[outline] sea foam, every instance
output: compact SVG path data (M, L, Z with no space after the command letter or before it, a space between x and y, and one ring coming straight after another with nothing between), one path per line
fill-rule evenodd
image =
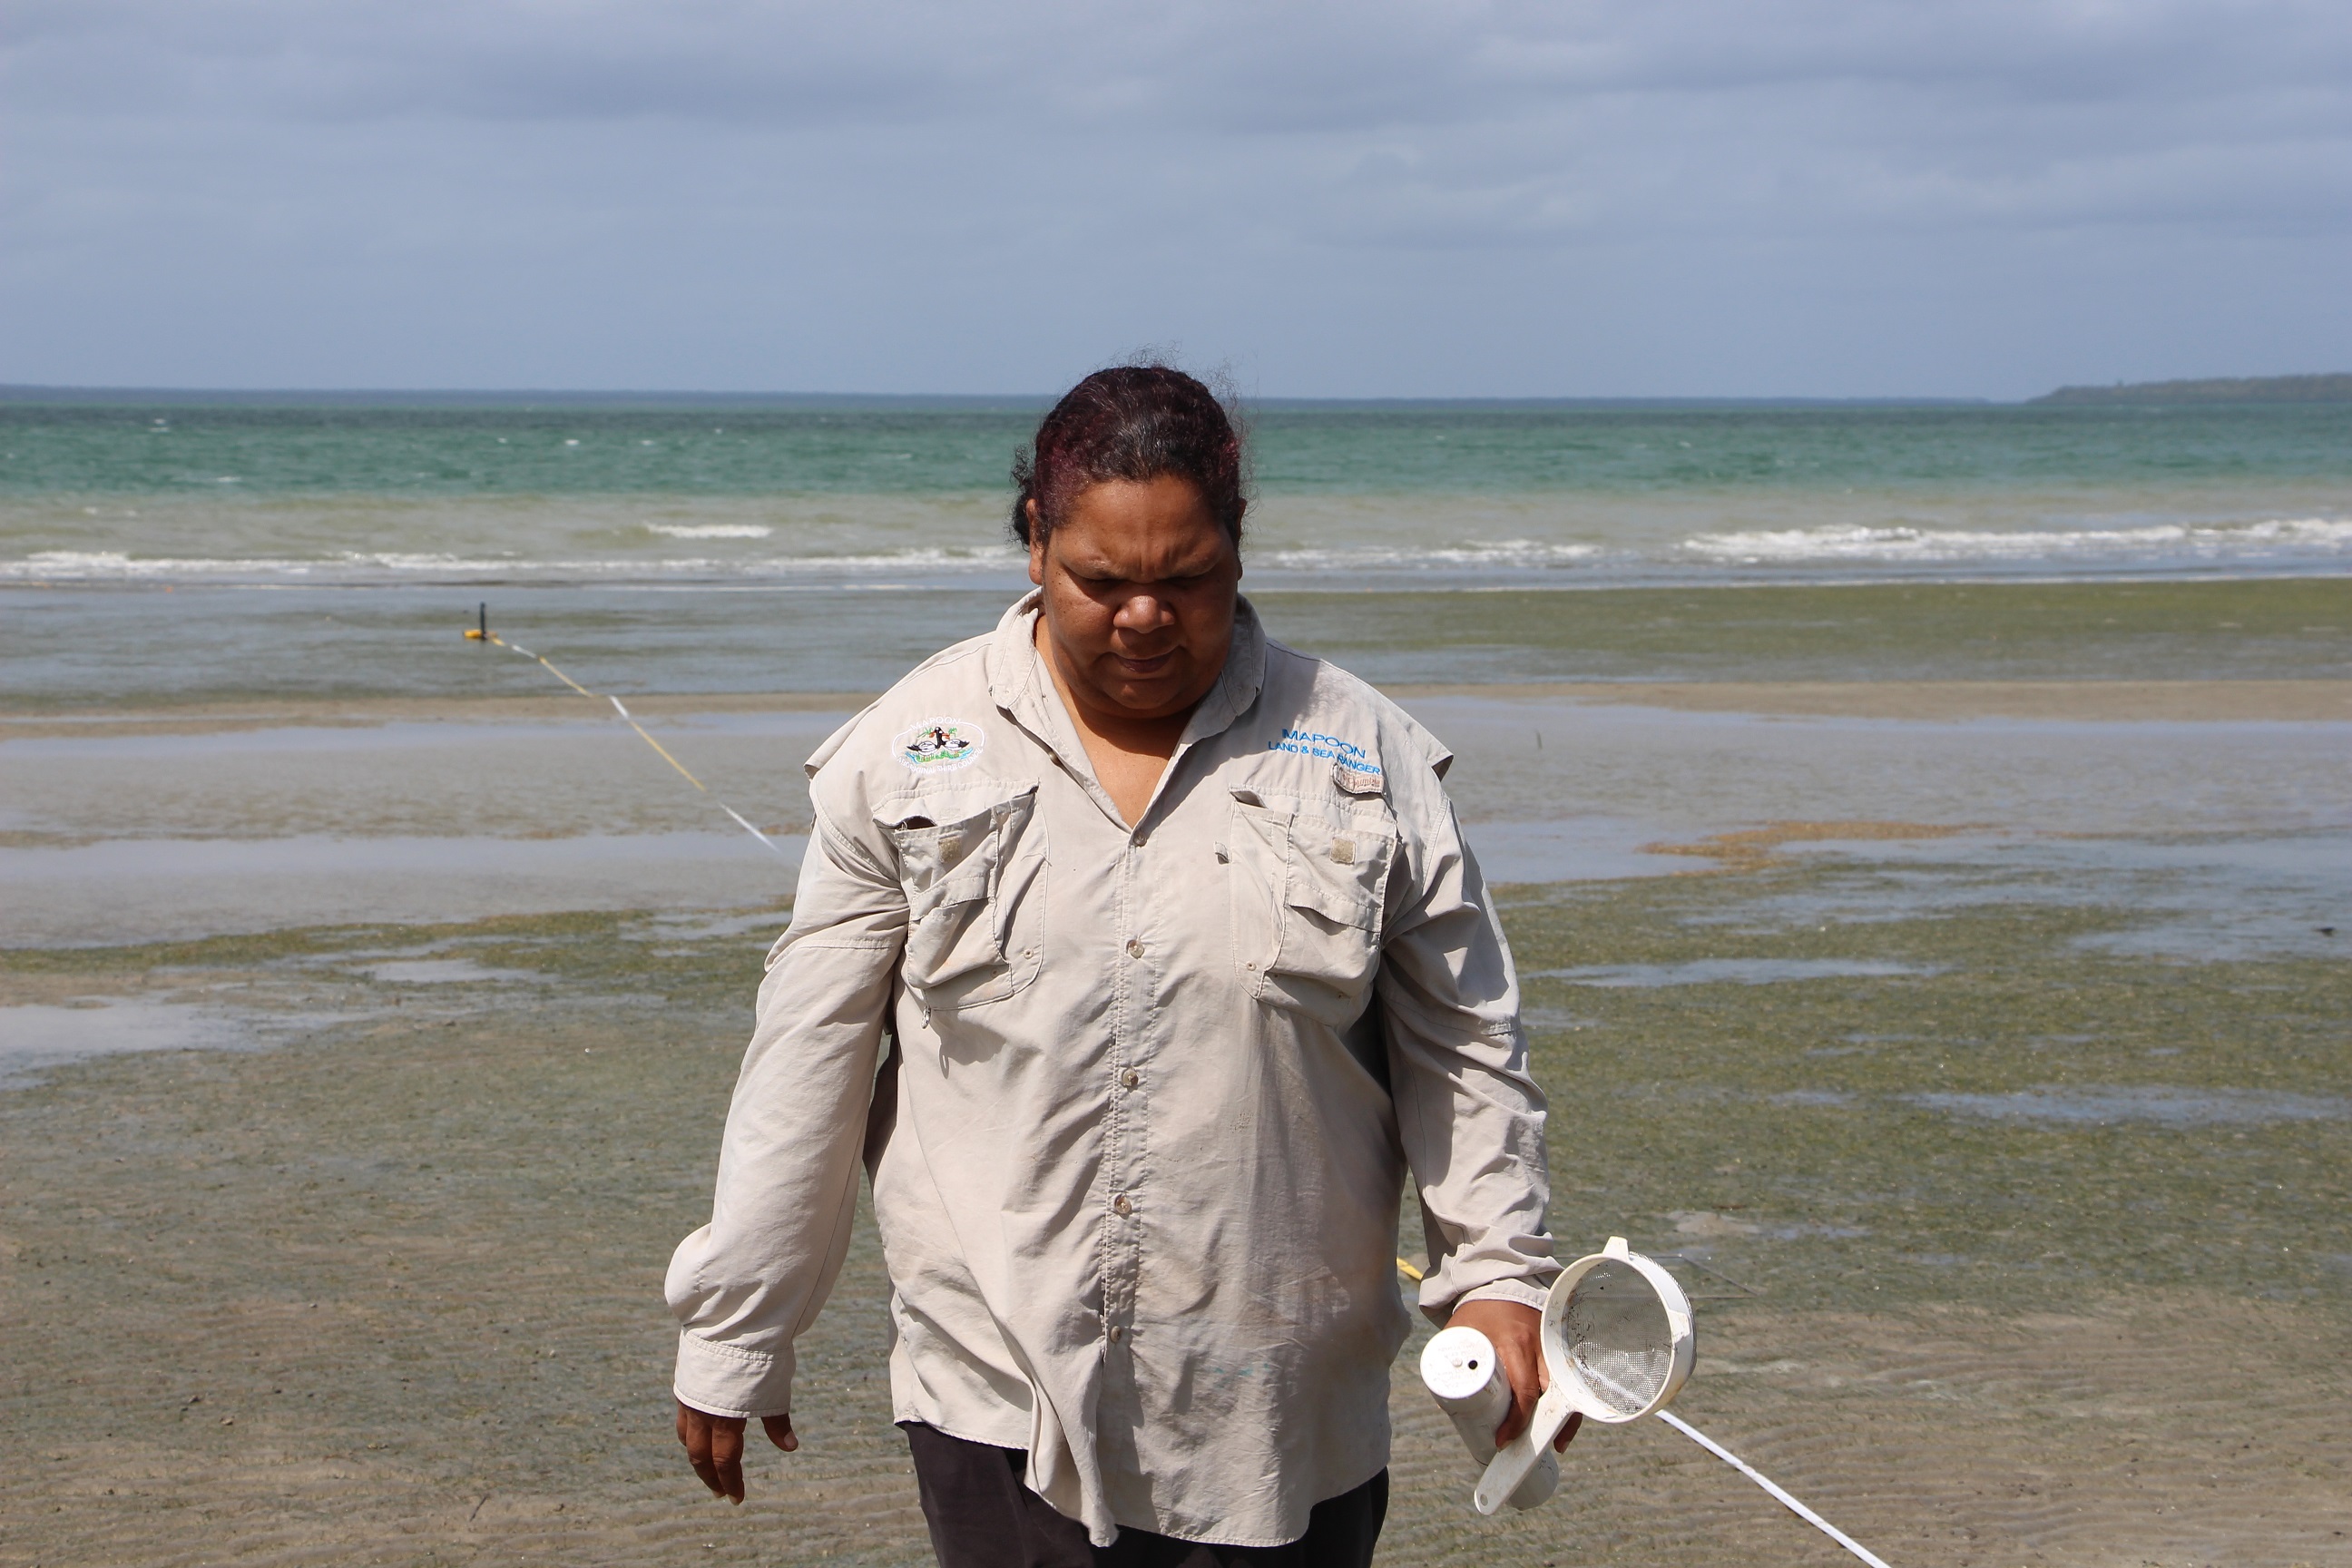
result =
M644 524L648 531L667 537L681 539L760 539L771 536L773 531L770 526L755 524L669 524L648 522Z
M1699 534L1682 542L1683 552L1702 560L1755 565L1875 561L1887 563L2025 563L2046 560L2055 565L2133 559L2161 563L2352 556L2352 520L2300 519L2225 523L2169 523L2105 529L1987 531L1856 525Z
M1444 546L1277 547L1251 552L1252 563L1283 570L1394 572L1435 567L1513 570L1570 565L1588 562L1604 553L1600 545L1514 539L1498 541L1469 541Z
M119 551L43 551L0 562L0 583L85 583L164 581L233 584L277 581L325 584L466 580L578 581L681 578L710 580L918 572L952 574L1006 570L1020 559L1008 546L963 549L916 547L902 550L835 555L750 556L734 558L615 555L544 559L426 552L337 552L313 558L263 556L243 558L144 556Z

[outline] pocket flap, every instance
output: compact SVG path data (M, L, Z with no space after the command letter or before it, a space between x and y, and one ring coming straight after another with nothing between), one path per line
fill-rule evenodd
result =
M885 829L898 852L901 882L908 896L911 919L919 921L940 907L987 898L992 893L1007 838L1013 837L1033 809L1036 785L1001 786L992 795L970 790L909 798L876 811L876 822Z
M1385 885L1394 849L1394 837L1379 828L1363 825L1334 825L1304 816L1290 822L1291 851L1285 900L1294 907L1312 910L1335 922L1375 932L1381 928Z

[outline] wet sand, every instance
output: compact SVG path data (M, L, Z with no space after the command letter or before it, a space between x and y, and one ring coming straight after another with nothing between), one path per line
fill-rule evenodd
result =
M2352 1560L2352 1110L2344 1100L2352 971L2331 956L2184 963L2098 943L2150 918L2135 899L2011 903L1932 843L1901 866L1819 851L1723 875L1507 889L1503 907L1528 982L1538 1070L1554 1092L1555 1226L1569 1245L1623 1233L1644 1249L1688 1255L1759 1294L1699 1302L1702 1360L1677 1408L1898 1565L2341 1563ZM800 1456L758 1458L745 1510L708 1502L674 1455L663 1397L669 1339L658 1279L674 1239L698 1221L772 907L722 918L608 914L289 932L127 948L12 952L0 959L0 1001L58 1007L116 997L227 1021L272 1048L146 1053L52 1068L0 1106L0 1563L911 1563L924 1556L903 1445L887 1424L881 1264L869 1230L805 1350ZM1684 1439L1655 1425L1580 1438L1564 1497L1530 1517L1476 1521L1454 1439L1409 1380L1422 1330L1399 1362L1394 1500L1383 1561L1475 1564L1837 1563L1837 1551Z
M2316 677L2309 679L1891 680L1821 681L1649 680L1389 685L1383 689L1401 701L1457 696L1654 707L1675 711L1732 712L1934 721L2003 718L2084 722L2305 722L2352 720L2352 680ZM604 717L593 702L562 693L544 696L373 698L198 702L57 710L0 709L0 740L121 738L238 732L296 727L362 727L400 723L546 724ZM879 693L775 691L642 694L626 699L632 713L667 719L765 713L856 713Z
M1658 708L1668 710L1939 722L2002 719L2078 723L2145 722L2315 722L2352 721L2352 680L2133 680L2089 681L1724 681L1534 682L1512 686L1398 686L1388 690L1402 702L1442 697L1473 697Z
M609 717L604 704L557 689L540 696L470 696L372 697L141 703L56 711L0 708L0 742L23 739L76 740L231 733L292 728L359 728L399 724L541 725ZM877 694L778 691L630 694L626 702L633 714L662 718L763 713L856 713Z
M658 693L877 691L946 643L987 631L1024 587L1011 574L1003 582L863 585L374 587L0 589L0 664L10 671L5 710L22 715L84 713L186 701L221 710L292 702L559 698L563 690L531 659L461 637L486 595L493 627L550 658L584 686L635 700ZM1269 630L1287 644L1329 658L1377 684L1673 681L1767 683L2352 679L2352 578L1855 584L1431 592L1367 583L1353 589L1293 573L1247 580Z
M111 942L367 920L420 921L587 909L733 907L788 892L807 815L801 762L853 710L850 700L690 696L632 700L631 710L710 791L699 794L607 708L583 699L299 702L23 719L0 729L0 947ZM1693 869L1693 856L1744 857L1769 823L1908 822L1925 834L2148 836L2297 832L2352 827L2343 780L2345 681L2288 682L1675 684L1421 688L1401 697L1457 754L1448 782L1481 858L1528 880L1662 875ZM713 799L740 812L775 843L764 847L727 818Z
M1532 883L1502 891L1540 1076L1554 1095L1555 1227L1569 1246L1618 1235L1695 1259L1761 1293L1701 1303L1702 1362L1678 1408L1890 1560L1911 1565L2352 1564L2351 1091L2352 812L2342 780L2352 680L2278 679L2279 655L2261 679L1689 679L1395 688L1460 755L1450 782L1488 865ZM0 712L0 1563L924 1561L904 1446L887 1424L881 1262L868 1233L805 1351L801 1456L762 1456L740 1513L703 1500L668 1437L660 1275L674 1240L699 1221L762 949L784 918L790 866L740 834L601 708L558 690L543 696L264 699ZM1495 1565L1843 1561L1742 1479L1656 1425L1580 1439L1566 1496L1529 1518L1478 1522L1454 1439L1410 1379L1420 1333L1400 1360L1394 1502L1383 1561ZM800 758L864 699L835 693L667 693L627 701L721 795L782 836L803 824ZM2272 603L2273 653L2340 584L2302 590L2165 589L2166 615ZM1822 595L1898 613L1906 595ZM1522 619L1573 596L1516 595Z

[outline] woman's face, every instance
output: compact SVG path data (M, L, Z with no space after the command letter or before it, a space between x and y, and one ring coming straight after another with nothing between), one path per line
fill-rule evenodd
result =
M1167 475L1145 481L1110 480L1092 485L1076 495L1064 520L1042 540L1032 501L1030 579L1044 589L1041 617L1061 679L1090 714L1113 721L1165 719L1188 713L1216 682L1230 649L1242 566L1237 549L1189 479Z

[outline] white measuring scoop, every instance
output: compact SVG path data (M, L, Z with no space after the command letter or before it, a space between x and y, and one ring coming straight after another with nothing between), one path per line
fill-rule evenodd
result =
M1492 1342L1483 1332L1469 1327L1452 1327L1438 1332L1425 1346L1419 1364L1424 1385L1450 1418L1473 1459L1483 1468L1499 1452L1495 1435L1512 1404L1512 1391ZM1523 1510L1538 1506L1556 1491L1560 1476L1558 1456L1547 1449L1507 1499L1508 1507Z

